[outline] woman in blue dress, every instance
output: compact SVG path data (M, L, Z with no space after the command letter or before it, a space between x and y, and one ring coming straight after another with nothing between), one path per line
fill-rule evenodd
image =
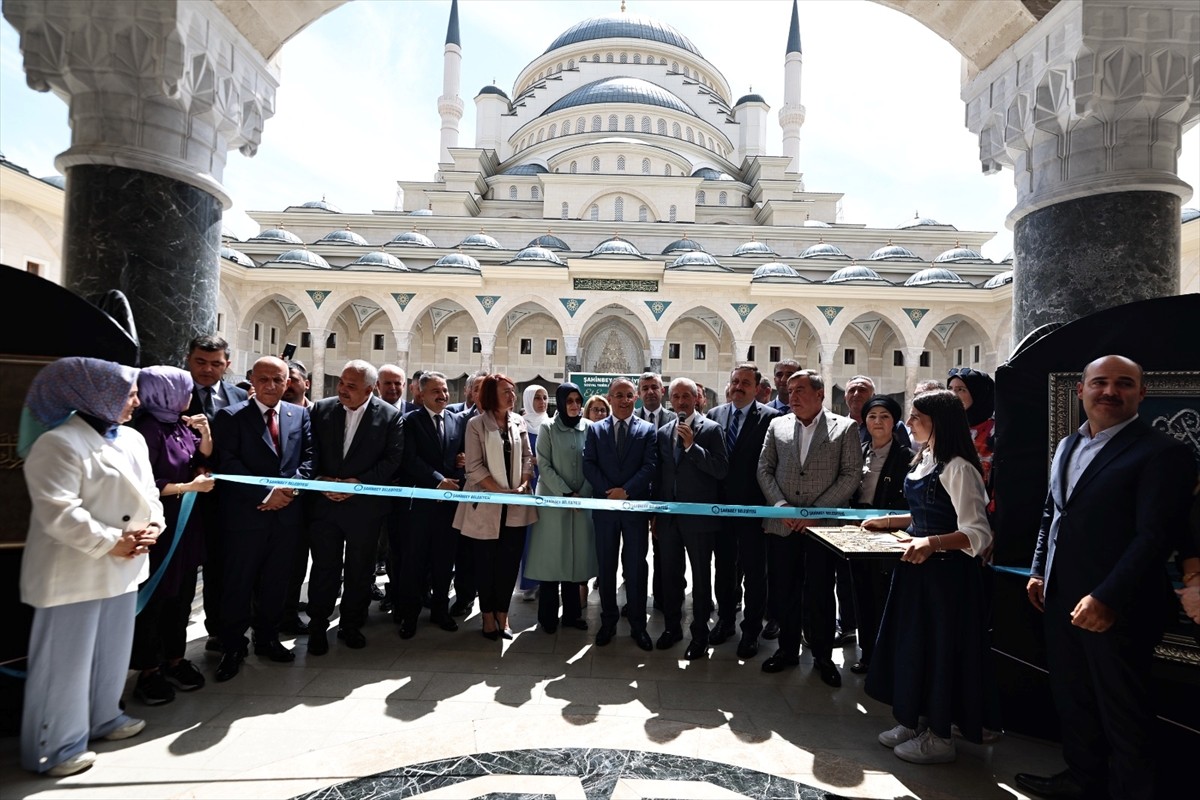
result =
M911 513L867 519L861 526L870 531L907 529L906 548L894 572L866 684L867 695L892 706L897 725L879 735L879 741L907 761L918 764L952 762L956 756L952 729L956 726L963 737L975 743L982 741L985 700L994 687L984 685L985 663L988 655L981 555L989 546L992 536L986 513L987 499L979 460L962 403L951 391L935 391L916 396L909 420L914 440L922 444L904 486Z

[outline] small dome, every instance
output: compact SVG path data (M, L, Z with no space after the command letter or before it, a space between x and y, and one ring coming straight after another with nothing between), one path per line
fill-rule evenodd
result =
M716 267L721 268L720 263L711 255L706 252L700 251L693 251L681 254L667 267L670 269L683 269L701 267Z
M300 245L304 242L297 236L281 227L264 230L255 236L251 237L249 241L262 242L271 242Z
M374 251L363 255L348 266L384 267L389 269L403 271L408 271L408 267L399 259L389 253L378 251Z
M331 265L322 257L305 249L296 249L285 252L267 264L286 264L323 269L332 269Z
M424 235L414 230L402 232L395 237L384 246L399 245L429 247L435 246L433 241Z
M368 242L360 235L352 231L348 228L332 231L319 239L317 244L330 244L367 246Z
M795 278L800 277L796 270L784 263L780 262L773 262L764 264L755 269L751 279L752 281L770 278Z
M501 174L517 176L529 176L541 174L548 174L549 170L545 166L535 163L517 165L503 171Z
M827 278L824 283L833 284L857 281L886 282L875 270L865 266L854 264L838 270Z
M919 213L915 213L913 218L903 221L895 227L898 229L909 229L927 227L947 228L954 229L954 226L941 222L929 217L921 217Z
M643 256L632 243L617 236L615 236L610 239L604 240L591 251L590 256L606 255L630 256L639 258Z
M820 220L806 219L802 224L803 227L813 227L828 228L833 226L826 222Z
M567 252L572 249L564 241L548 232L547 234L538 237L529 242L527 247L540 247L552 250Z
M234 262L243 266L252 267L256 266L254 260L237 250L223 245L220 250L220 257Z
M934 263L965 263L988 264L993 263L988 259L984 258L981 254L968 248L958 246L942 253L934 259Z
M638 39L670 45L686 50L701 58L701 53L689 39L671 26L648 17L635 14L623 13L618 16L595 17L576 24L559 35L550 45L545 52L575 44L610 38Z
M467 236L456 246L461 247L481 247L493 249L502 249L497 240L482 231L478 233Z
M916 255L907 249L901 246L893 244L889 243L873 252L868 258L868 260L877 261L922 261Z
M309 201L301 204L300 208L321 210L336 213L341 213L340 208L328 202L323 198L318 201Z
M540 116L545 116L565 109L601 103L614 103L648 105L664 108L691 116L697 116L693 110L682 100L670 91L643 79L623 76L616 76L598 80L578 88L555 101Z
M840 248L833 244L822 241L808 247L800 254L800 258L805 259L812 258L835 259L843 259L848 260L849 256L844 253Z
M565 266L564 262L553 252L548 248L532 245L518 252L509 264L521 262L528 263L550 263L559 266Z
M728 174L709 167L701 167L693 172L691 177L698 177L704 180L720 180L731 181L735 179Z
M738 246L733 252L733 256L747 256L768 255L773 256L777 255L765 243L752 240Z
M480 263L474 258L469 255L459 252L451 252L438 259L430 268L445 267L451 267L465 269L477 272L481 271Z
M673 253L694 252L692 251L707 252L706 248L700 243L685 236L684 238L675 241L666 246L662 251L661 255L668 255Z
M767 104L766 103L765 99L760 95L756 93L749 93L739 98L735 103L734 108L745 103L755 102Z
M905 281L904 286L924 286L944 283L966 285L970 285L953 271L940 267L930 267L914 274Z
M55 174L56 175L51 175L40 178L40 180L57 188L65 190L65 177L61 175ZM1185 215L1188 210L1185 209Z
M1200 218L1200 210L1193 208L1183 208L1181 214L1181 224ZM49 178L43 178L48 182L52 182L53 178L58 176L52 176Z
M478 95L497 95L509 101L508 95L500 88L494 85L486 85L478 91Z
M981 288L988 289L1001 287L1012 283L1014 279L1014 274L1012 270L1007 270L991 277L983 284Z
M432 210L425 208L423 209L418 209L411 212L410 211L410 215L415 216L432 216L433 214Z

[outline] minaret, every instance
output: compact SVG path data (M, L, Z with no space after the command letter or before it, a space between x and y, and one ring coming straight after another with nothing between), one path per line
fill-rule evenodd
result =
M799 172L799 158L800 130L805 118L805 109L801 102L802 57L797 0L793 0L793 7L785 60L784 102L779 113L779 119L782 129L782 144L783 154L791 159L786 171L791 172Z
M464 104L460 97L461 65L462 57L457 4L457 0L452 1L444 52L444 74L442 95L438 99L438 111L441 119L440 156L440 163L449 164L452 160L448 149L458 146L459 125L464 109Z

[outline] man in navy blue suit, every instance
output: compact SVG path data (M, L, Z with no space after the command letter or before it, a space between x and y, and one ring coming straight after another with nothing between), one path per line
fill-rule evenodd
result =
M219 502L221 530L225 552L225 585L223 591L221 636L224 654L216 673L217 681L227 681L237 674L246 651L245 629L253 627L255 653L279 662L293 661L295 655L280 644L277 629L283 614L293 553L304 521L296 489L274 488L268 492L261 486L228 482L222 487ZM224 474L307 479L313 475L313 447L308 410L281 400L288 381L288 366L278 358L264 357L255 362L251 375L255 398L218 411L213 428L218 472Z
M1163 565L1173 537L1186 525L1191 492L1196 480L1196 462L1187 446L1138 419L1139 406L1146 393L1141 366L1127 358L1111 354L1089 363L1076 390L1087 418L1078 431L1060 442L1052 464L1049 490L1027 587L1030 602L1043 613L1051 687L1059 711L1066 771L1050 777L1017 774L1017 785L1040 796L1137 799L1155 797L1154 714L1149 687L1154 647L1162 636L1165 613L1172 599Z
M588 428L583 457L583 470L596 498L615 500L649 500L656 466L656 427L633 416L637 390L631 380L621 377L611 382L607 393L613 414ZM610 644L620 613L616 597L618 552L625 581L631 635L642 650L653 650L653 644L646 630L648 514L639 512L595 510L593 514L599 570L599 590L601 598L601 626L595 640L598 647Z

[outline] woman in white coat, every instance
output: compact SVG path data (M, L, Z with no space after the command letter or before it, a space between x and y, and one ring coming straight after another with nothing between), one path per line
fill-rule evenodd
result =
M20 576L21 598L35 609L30 643L22 725L21 758L23 768L61 778L90 768L97 756L87 749L89 739L126 739L140 732L146 724L123 713L119 705L129 665L138 584L148 578L148 552L165 523L143 436L124 424L137 406L137 369L95 359L66 357L45 367L35 377L26 396L18 452L25 458L24 475L33 506Z

